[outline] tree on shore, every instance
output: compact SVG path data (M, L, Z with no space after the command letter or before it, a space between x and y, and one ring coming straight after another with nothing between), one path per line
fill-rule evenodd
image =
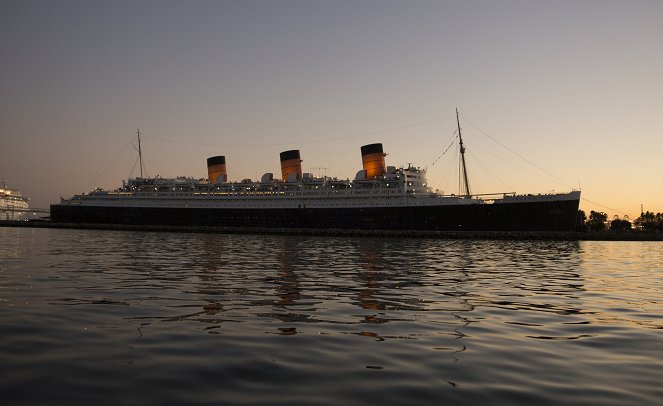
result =
M603 212L591 211L588 219L583 210L578 210L576 225L576 231L583 232L590 231L594 232L607 231L631 231L636 230L648 232L663 232L663 213L642 212L640 216L631 222L627 215L620 219L617 215L609 223L607 214Z
M646 231L663 231L663 213L655 213L647 211L642 213L638 218L634 220L634 224L635 224L637 228Z
M606 226L607 219L608 217L606 213L602 212L590 211L589 221L588 224L590 231L604 231Z
M616 215L612 221L611 221L609 230L612 231L631 231L632 229L632 224L628 219L627 217L623 219L621 219L617 216Z
M581 210L578 210L576 224L576 231L581 232L585 232L588 230L587 223L587 217L585 211Z

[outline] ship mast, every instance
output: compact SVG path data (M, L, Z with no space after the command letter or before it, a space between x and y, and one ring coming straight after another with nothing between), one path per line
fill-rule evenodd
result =
M461 194L469 198L470 196L470 191L467 173L465 157L465 149L462 138L460 125L459 122L459 118L458 109L456 109L457 123L461 157L461 172L464 182L462 186Z
M141 148L140 133L139 129L137 129L138 145L139 158L140 170L140 177L143 178L143 168L142 153Z

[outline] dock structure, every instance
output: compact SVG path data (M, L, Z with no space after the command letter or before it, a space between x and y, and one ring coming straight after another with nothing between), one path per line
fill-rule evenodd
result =
M557 241L663 241L663 233L651 232L592 232L540 231L447 231L425 230L386 230L282 228L237 227L146 225L83 223L64 223L47 220L13 221L0 221L0 227L54 228L64 229L103 230L131 231L203 233L302 236L362 237L393 238L413 238L483 240L534 240Z

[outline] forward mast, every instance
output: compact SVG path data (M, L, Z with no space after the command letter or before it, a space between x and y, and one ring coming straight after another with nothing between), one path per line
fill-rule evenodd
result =
M461 175L463 182L461 185L461 192L460 194L468 198L471 197L470 189L468 179L466 166L465 155L465 149L462 138L461 129L459 122L459 116L458 109L456 109L457 122L457 126L459 139L461 158Z

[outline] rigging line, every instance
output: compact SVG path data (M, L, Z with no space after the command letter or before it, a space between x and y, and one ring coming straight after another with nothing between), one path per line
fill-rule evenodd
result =
M139 157L136 157L136 159L132 168L130 172L128 177L126 178L130 179L133 175L133 173L138 163L139 159Z
M168 142L196 145L211 146L236 147L249 147L272 146L286 146L296 144L312 144L360 137L384 133L425 124L441 119L441 117L435 117L435 118L407 124L390 128L371 131L344 136L326 138L324 139L308 141L294 141L286 143L269 143L247 144L208 143L169 138L165 138L143 135L143 138L148 138Z
M473 149L477 150L477 149L485 153L501 160L506 163L522 170L528 173L530 173L548 181L553 183L560 184L560 183L560 179L554 177L548 176L544 173L538 173L516 162L510 161L505 158L493 153L490 151L478 146L474 144ZM565 182L561 182L565 185L568 186Z
M140 161L141 163L141 178L150 178L147 174L147 169L145 165L142 161L142 155L143 155L139 148L132 144L133 149L140 154L137 155L137 160L136 162ZM134 162L134 166L131 171L131 174L133 174L133 171L136 165ZM143 171L145 174L145 176L143 176ZM147 156L145 159L147 160Z
M117 153L114 156L110 163L96 176L86 185L84 189L89 189L91 185L95 183L102 176L116 163L119 155L124 152L125 149L131 145L134 146L130 142L126 144L125 144L123 148Z
M475 167L471 165L471 168L468 168L466 172L467 181L467 185L471 185L471 190L477 192L479 189L475 181L476 180L475 176ZM467 192L465 187L466 183L465 184L464 176L461 169L459 172L459 196L471 196L471 194Z
M453 190L454 188L448 184L453 180L453 176L455 173L455 162L450 159L443 161L443 166L436 166L439 171L430 184L436 185L438 189L442 189Z
M455 181L454 181L457 171L456 162L457 160L455 156L454 159L448 159L444 161L444 165L440 174L437 181L440 189L447 189L448 193L455 193L456 187Z
M432 165L435 165L438 160L444 155L448 152L448 151L453 145L458 137L457 135L456 135L447 148L432 162Z
M159 163L160 161L157 156L152 154L150 150L143 154L139 148L137 148L133 143L132 146L139 154L138 158L140 159L145 158L143 159L149 161L151 165L162 172L164 172L162 167ZM141 162L142 166L141 170L145 172L145 178L149 178L149 175L147 173L147 166ZM145 139L145 135L141 133L141 134ZM140 148L140 143L139 146ZM133 168L132 171L133 173Z
M457 129L453 131L453 135L451 139L451 143L449 145L438 157L433 160L432 164L429 165L434 166L439 159L449 150L454 143L455 139L459 137ZM441 124L441 119L436 120Z
M566 182L566 181L535 164L530 161L515 151L506 146L488 134L480 128L465 117L464 116L464 120L484 135L486 136L496 143L512 153L529 164L547 174L572 189L573 187Z
M622 212L624 211L614 209L598 203L594 202L583 197L581 197L581 200L598 206L611 211L622 214L623 215L628 215L628 213Z
M154 170L155 167L157 171L161 171L162 173L166 173L163 169L162 163L158 157L158 154L154 154L149 150L145 153L143 153L143 159L148 161ZM144 170L146 170L146 166L144 166Z
M457 179L458 195L461 196L463 195L463 182L462 169L461 171L459 167L458 169L457 174ZM456 162L460 161L461 152L458 150L456 154Z
M512 188L500 179L498 178L496 174L491 171L487 166L483 164L481 160L477 159L476 158L473 152L468 152L468 155L472 158L474 163L484 170L487 174L491 176L496 183L501 184L501 186L506 188L506 190L515 190Z

